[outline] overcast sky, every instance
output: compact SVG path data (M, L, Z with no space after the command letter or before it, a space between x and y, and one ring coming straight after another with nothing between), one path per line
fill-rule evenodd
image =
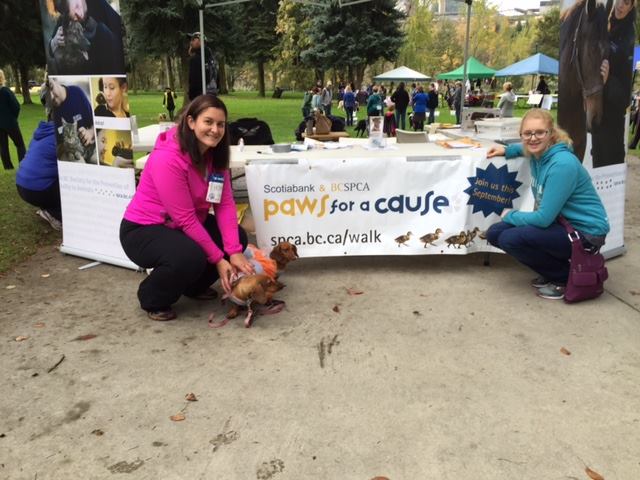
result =
M538 8L540 3L539 0L489 0L489 3L492 3L497 6L499 10L506 10L516 8Z

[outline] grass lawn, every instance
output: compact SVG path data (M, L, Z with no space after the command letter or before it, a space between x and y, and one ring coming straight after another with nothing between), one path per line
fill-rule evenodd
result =
M16 264L35 252L36 248L42 245L61 241L61 234L52 230L47 223L35 215L36 208L23 202L18 196L15 186L15 170L6 171L2 170L0 174L0 203L3 207L0 214L0 275ZM256 117L269 123L275 142L291 142L295 140L294 131L302 120L301 107L303 93L286 91L280 99L272 99L268 91L268 98L259 98L255 92L240 92L222 96L228 108L230 121L245 117ZM136 115L140 127L157 122L159 114L166 112L162 105L162 92L129 94L131 114ZM23 106L19 119L21 130L27 146L39 121L44 119L44 109L38 104ZM438 122L452 123L456 121L447 108L441 108ZM17 159L15 149L10 141L10 149L13 162L17 167ZM522 116L526 109L516 109L515 116ZM340 116L344 114L334 106L334 114ZM180 95L176 101L179 108L182 104L182 99ZM38 102L37 91L31 98ZM365 112L361 108L359 118L363 118Z

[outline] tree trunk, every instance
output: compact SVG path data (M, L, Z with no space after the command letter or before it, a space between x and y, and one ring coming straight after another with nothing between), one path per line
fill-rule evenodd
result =
M187 105L189 104L188 91L188 80L189 62L189 58L188 54L186 50L179 50L178 54L180 61L180 81L184 92L183 101L183 106Z
M229 94L229 89L227 85L227 81L226 64L223 57L219 62L218 81L219 81L218 85L218 89L220 94Z
M324 84L324 71L319 69L314 69L315 76L316 82L319 81L320 81L323 86Z
M170 55L166 55L165 60L166 70L167 80L167 84L173 91L174 89L174 79L173 70L172 59Z
M263 98L265 97L265 81L264 62L262 61L258 61L257 63L258 75L258 80L259 96Z
M364 73L366 66L367 65L363 64L355 67L356 73L356 88L360 88L362 86L364 77Z
M20 94L22 93L22 89L20 79L20 68L18 64L14 64L16 65L12 65L12 67L14 79L15 94Z
M30 93L28 84L29 70L28 66L24 64L19 64L20 74L20 79L21 87L23 94L23 104L31 104L33 103L30 96Z

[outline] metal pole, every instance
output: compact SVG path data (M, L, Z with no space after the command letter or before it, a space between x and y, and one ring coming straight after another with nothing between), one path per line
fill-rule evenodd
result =
M205 73L205 45L204 26L203 13L204 11L202 6L199 11L200 38L201 46L201 50L200 54L201 58L201 70L202 90L202 94L206 94Z
M470 24L472 0L465 0L468 6L467 9L466 35L465 40L464 61L463 68L463 93L461 101L461 112L464 113L464 106L465 100L467 96L467 83L468 77L467 66L469 51Z

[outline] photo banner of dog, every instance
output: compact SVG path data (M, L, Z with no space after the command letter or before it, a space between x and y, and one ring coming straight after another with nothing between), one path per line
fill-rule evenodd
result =
M530 174L527 161L523 158L506 161L502 159L485 159L483 155L459 155L456 160L439 160L411 161L406 158L332 158L308 160L300 159L297 164L254 163L246 166L247 187L256 228L258 245L267 251L283 240L295 244L301 257L369 255L463 254L473 252L500 252L482 239L484 230L498 221L503 210L512 208L533 210L534 201L530 186Z

